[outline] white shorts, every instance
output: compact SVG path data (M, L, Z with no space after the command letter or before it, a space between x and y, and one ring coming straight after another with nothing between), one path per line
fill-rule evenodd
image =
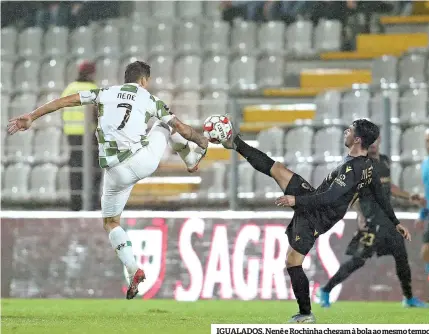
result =
M156 170L166 149L170 133L165 127L154 125L148 135L149 144L136 152L133 156L113 167L104 169L103 193L101 199L101 205L102 217L113 217L121 214L128 200L132 189L137 182L153 174Z

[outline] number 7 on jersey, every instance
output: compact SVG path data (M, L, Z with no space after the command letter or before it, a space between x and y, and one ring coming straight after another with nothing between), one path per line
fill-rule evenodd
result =
M124 117L120 125L117 129L118 130L120 130L124 128L130 117L130 116L132 109L132 105L131 105L127 103L121 103L117 105L117 108L125 108L126 110Z

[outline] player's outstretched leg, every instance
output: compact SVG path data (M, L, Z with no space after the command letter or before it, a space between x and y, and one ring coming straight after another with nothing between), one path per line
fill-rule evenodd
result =
M343 263L335 274L327 283L324 287L320 288L319 292L320 305L323 307L330 307L330 293L334 287L344 281L354 272L361 268L365 264L365 260L360 257L352 257L348 262Z
M232 149L236 151L241 155L251 164L253 168L262 173L275 179L275 180L284 193L294 173L282 164L271 159L268 155L244 142L241 138L239 134L232 125L233 133L228 141L222 143L223 146L228 149Z

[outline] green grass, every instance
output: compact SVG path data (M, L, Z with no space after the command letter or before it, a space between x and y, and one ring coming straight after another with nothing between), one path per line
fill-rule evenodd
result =
M165 334L210 333L210 323L240 323L279 324L286 323L289 317L297 312L297 305L295 301L202 301L185 303L168 300L100 300L26 299L2 299L2 333L24 333L28 334L65 333L69 334L98 333L108 334L113 333L161 333ZM364 302L338 302L329 309L322 309L317 305L312 306L318 323L362 323L381 324L385 323L410 324L425 324L429 319L429 309L403 309L400 303Z

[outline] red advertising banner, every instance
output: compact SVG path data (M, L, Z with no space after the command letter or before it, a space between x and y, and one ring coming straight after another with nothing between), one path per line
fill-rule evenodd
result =
M168 298L184 301L194 301L200 299L293 299L294 295L285 268L285 260L288 241L284 231L292 216L291 212L125 212L122 224L129 234L137 260L146 272L147 279L140 287L140 298ZM106 233L103 229L99 213L43 212L2 212L2 297L45 298L123 298L128 283L125 271L111 247ZM332 300L400 300L402 296L392 257L385 256L380 258L374 257L354 275L331 292ZM317 301L316 288L326 282L332 276L347 257L344 253L347 245L356 230L355 214L350 213L329 231L318 238L317 242L306 258L303 265L310 281L312 299ZM413 231L413 240L407 244L415 294L425 296L429 291L422 261L419 256L421 237L417 231ZM398 215L402 222L412 228L415 214L404 213Z

